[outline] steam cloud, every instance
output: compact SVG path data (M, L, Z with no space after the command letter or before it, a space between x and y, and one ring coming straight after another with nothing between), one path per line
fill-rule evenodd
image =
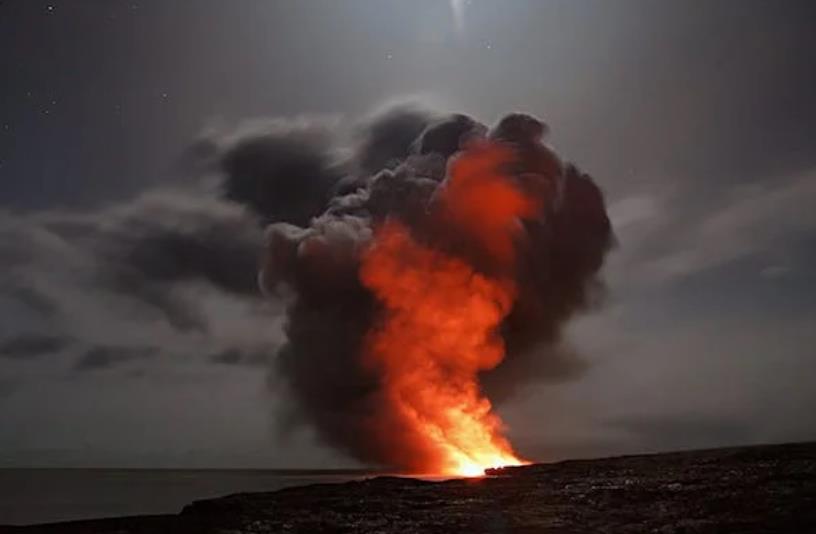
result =
M260 277L262 289L268 294L289 295L285 342L274 361L273 375L281 379L295 402L282 421L283 425L311 424L324 442L362 461L400 468L398 445L369 431L385 416L377 401L380 382L374 372L361 363L364 338L378 320L379 306L371 292L359 282L360 259L376 228L388 219L397 219L422 241L469 262L477 272L489 273L493 266L468 239L467 233L451 232L446 224L430 216L428 207L440 187L445 187L447 165L469 144L480 138L511 147L516 157L511 173L523 190L543 200L538 217L524 221L513 278L518 288L518 298L500 330L507 349L506 361L481 376L484 391L491 400L500 402L529 381L558 381L582 372L583 362L561 343L561 330L570 317L589 306L602 287L597 275L613 239L602 193L589 176L559 158L543 141L548 129L541 121L523 114L510 114L491 129L464 115L440 116L403 105L374 118L362 132L357 147L343 165L334 165L331 145L319 146L299 133L300 143L269 138L238 143L221 158L228 198L245 202L269 223ZM262 194L262 198L243 193L247 190Z

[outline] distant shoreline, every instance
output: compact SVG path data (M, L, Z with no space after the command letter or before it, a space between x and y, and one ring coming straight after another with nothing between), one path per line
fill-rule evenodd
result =
M95 471L126 472L130 471L137 472L232 472L255 473L296 474L339 475L363 475L375 473L384 475L399 474L389 470L367 469L360 468L348 469L279 468L213 468L161 467L20 467L15 466L11 467L0 467L0 472L7 471Z
M587 460L574 460L494 470L489 477L435 482L402 477L380 476L359 481L313 484L269 492L236 494L189 503L179 514L150 515L16 527L0 527L0 533L25 532L102 534L286 532L461 532L604 531L615 532L676 531L711 532L802 532L816 530L816 443L798 443L625 456Z

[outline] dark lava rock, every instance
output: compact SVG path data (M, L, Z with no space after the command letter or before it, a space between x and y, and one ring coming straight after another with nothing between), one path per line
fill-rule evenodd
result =
M563 462L493 470L486 478L430 482L407 478L381 477L348 483L305 486L267 493L241 494L190 503L179 515L138 517L0 529L4 532L25 532L102 534L171 533L191 534L308 533L518 533L725 533L816 532L816 443L722 449Z

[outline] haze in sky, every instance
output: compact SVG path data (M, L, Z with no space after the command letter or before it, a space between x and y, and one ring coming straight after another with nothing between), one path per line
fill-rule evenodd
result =
M102 2L6 0L0 3L0 360L0 466L334 467L355 465L352 460L322 444L306 426L283 431L278 423L291 401L279 384L271 361L283 342L283 302L262 297L255 281L263 233L239 204L219 195L225 174L211 160L253 138L280 131L337 148L337 157L360 142L359 133L394 105L468 114L490 125L512 111L532 114L550 125L549 143L591 175L604 191L617 242L603 270L605 296L591 312L570 323L565 343L582 362L579 373L526 385L498 406L515 447L527 458L541 459L724 445L816 439L814 248L816 241L816 70L815 6L812 2L735 0L674 2L584 0L448 1L353 0L336 2L109 0Z

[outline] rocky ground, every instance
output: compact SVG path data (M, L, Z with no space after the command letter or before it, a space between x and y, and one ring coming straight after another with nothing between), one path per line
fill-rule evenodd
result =
M241 494L191 503L178 515L123 518L4 529L0 532L81 533L85 534L198 533L204 534L287 533L500 533L767 533L771 532L816 533L816 443L807 443L569 461L498 470L486 478L430 482L406 478L380 477L358 482L308 486L267 493Z

